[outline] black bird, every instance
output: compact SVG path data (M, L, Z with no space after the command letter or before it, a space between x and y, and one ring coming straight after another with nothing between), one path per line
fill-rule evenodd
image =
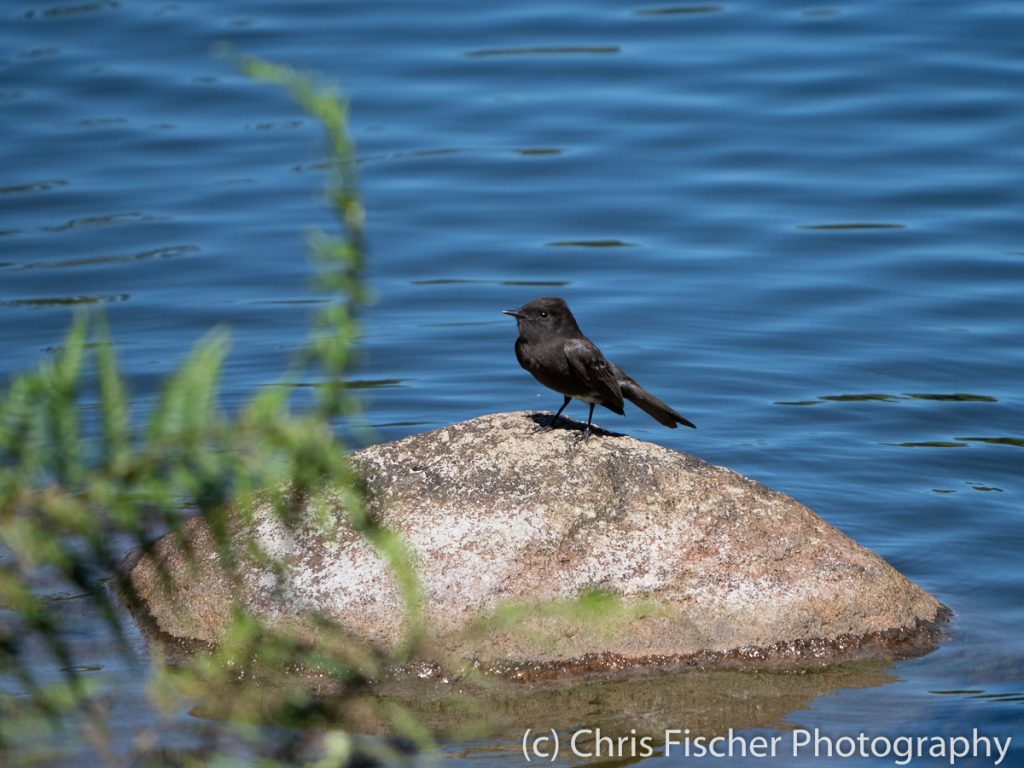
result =
M559 417L572 398L588 403L590 408L583 440L589 436L594 407L599 404L620 415L624 414L624 398L629 400L662 424L673 429L678 423L695 429L695 425L649 393L616 365L606 360L599 348L582 333L565 301L558 297L539 297L516 309L502 312L517 318L519 335L515 345L516 356L521 366L532 374L540 383L564 396L564 402L546 426L550 427Z

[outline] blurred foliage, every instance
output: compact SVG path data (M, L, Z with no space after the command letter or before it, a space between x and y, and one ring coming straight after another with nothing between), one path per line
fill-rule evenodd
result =
M14 378L0 395L0 764L46 762L45 740L87 739L104 765L221 765L246 754L264 764L345 765L356 758L389 764L403 759L403 752L374 741L358 741L340 728L346 706L370 706L375 699L357 697L360 684L386 664L400 662L415 646L421 630L419 589L409 552L401 539L366 516L355 475L332 427L340 420L355 420L359 406L345 382L358 334L356 312L367 300L361 279L364 259L363 212L356 182L354 146L346 128L347 107L334 88L304 73L246 57L239 67L257 80L285 87L302 107L324 125L332 159L326 194L342 225L342 237L316 231L309 238L319 289L332 298L315 316L309 341L283 385L263 389L234 415L218 409L218 384L229 341L224 333L211 333L167 381L145 425L136 420L103 315L78 315L62 347L36 371ZM392 568L406 600L408 641L389 659L356 648L343 657L266 626L236 605L225 641L214 651L184 656L169 665L155 652L150 698L155 707L169 712L197 702L195 713L209 717L206 739L185 749L163 745L159 726L137 737L129 755L112 746L104 697L76 661L62 598L72 596L103 622L125 659L131 659L130 634L117 600L134 603L131 585L118 567L121 556L133 545L145 552L156 536L169 532L180 537L188 512L202 516L216 540L222 564L230 574L240 555L230 537L232 522L251 513L253 501L269 490L281 520L292 519L328 485L343 498L350 525L373 544ZM412 719L392 705L378 704L397 732L419 749L430 743ZM288 383L301 376L317 380L314 402L300 413L293 410ZM346 695L319 699L297 672L314 673L339 685ZM245 723L299 726L283 736ZM328 530L337 523L325 513L321 521Z

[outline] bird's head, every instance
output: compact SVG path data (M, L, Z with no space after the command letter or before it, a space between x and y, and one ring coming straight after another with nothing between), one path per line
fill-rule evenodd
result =
M517 318L520 335L528 337L542 337L558 334L579 334L580 330L564 299L557 297L539 297L514 310L504 310L503 313Z

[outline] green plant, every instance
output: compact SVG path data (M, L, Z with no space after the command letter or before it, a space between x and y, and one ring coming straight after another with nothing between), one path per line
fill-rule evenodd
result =
M358 331L356 312L365 303L363 211L356 182L354 145L348 133L346 105L333 88L306 74L260 60L242 58L239 67L258 80L283 86L325 129L332 159L326 194L344 229L341 237L315 232L309 238L319 288L332 298L316 315L307 346L282 386L265 388L233 416L218 409L218 383L228 344L224 333L210 334L168 380L144 427L136 422L103 315L78 315L61 349L35 372L16 377L0 395L0 679L14 680L26 695L15 698L0 691L0 761L26 759L40 731L81 727L107 762L143 759L153 764L204 764L218 753L216 743L188 752L114 755L105 736L104 710L96 688L77 669L53 595L65 590L84 595L124 652L129 651L118 596L131 606L136 597L117 564L128 542L147 550L155 532L180 533L189 511L202 516L217 541L221 562L230 574L241 554L231 536L232 522L246 517L253 499L269 493L282 520L292 519L302 504L330 487L343 495L349 525L366 537L390 564L405 597L409 640L392 659L355 649L343 657L264 625L236 605L226 639L217 650L164 666L157 657L153 700L171 704L185 697L211 703L211 711L235 723L266 722L327 730L321 757L329 764L342 764L353 755L353 741L336 727L350 692L383 664L399 661L413 649L421 631L419 586L405 542L365 516L358 482L331 424L356 417L359 405L345 383ZM346 694L326 701L312 696L294 672L313 669L344 683ZM314 404L302 413L292 410L288 382L300 374L319 378ZM25 660L28 647L46 652L63 674L48 680ZM396 725L423 746L427 738L401 712L392 712ZM302 761L293 742L262 752L285 762ZM240 681L241 672L260 675L260 693ZM336 522L325 513L320 522L328 532ZM377 759L398 760L398 752L386 752ZM90 395L99 408L85 408Z

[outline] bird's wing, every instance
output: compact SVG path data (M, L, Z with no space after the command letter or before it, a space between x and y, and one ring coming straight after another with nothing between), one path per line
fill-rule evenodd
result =
M618 413L623 413L623 397L616 379L612 366L594 344L585 338L569 339L564 343L564 352L571 368L601 400L601 404Z

